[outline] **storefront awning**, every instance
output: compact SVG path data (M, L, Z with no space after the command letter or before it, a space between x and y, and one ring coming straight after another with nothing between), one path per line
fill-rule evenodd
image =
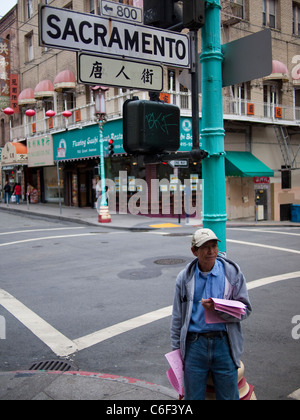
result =
M53 83L49 80L44 80L40 82L39 82L34 91L34 96L36 99L40 99L44 97L50 97L54 96L54 90Z
M31 104L35 104L36 103L36 99L34 97L34 90L31 88L26 88L28 89L24 89L20 94L18 98L18 104L19 106Z
M272 71L271 75L268 76L264 78L265 81L272 80L281 80L284 82L288 82L289 80L289 72L287 66L283 63L277 60L273 60L273 64Z
M27 148L24 144L15 142L17 143L8 142L10 143L6 143L2 151L1 160L2 167L14 165L27 165L28 161L27 152Z
M225 161L225 172L226 176L247 177L255 177L259 176L268 177L274 177L274 172L261 161L249 152L226 152Z
M54 80L54 87L55 91L60 91L64 89L75 89L76 85L76 80L74 75L72 71L68 70L64 70L57 75Z

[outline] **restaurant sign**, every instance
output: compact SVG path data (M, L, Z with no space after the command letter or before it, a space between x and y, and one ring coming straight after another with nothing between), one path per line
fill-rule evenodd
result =
M28 158L28 167L34 167L51 166L54 164L53 155L53 140L51 135L45 135L40 137L32 138L27 138Z
M99 157L100 152L99 133L99 128L97 124L86 128L55 134L53 134L54 161L57 157L57 149L61 148L65 149L65 158L59 157L59 161L68 160L72 160L96 157ZM104 126L104 151L106 156L108 156L108 142L110 139L114 140L114 155L125 154L123 146L123 119L116 119L118 120L108 121ZM192 147L192 122L190 117L183 118L182 116L181 121L180 147L179 151L182 152L191 151ZM199 130L201 130L201 120L199 120Z

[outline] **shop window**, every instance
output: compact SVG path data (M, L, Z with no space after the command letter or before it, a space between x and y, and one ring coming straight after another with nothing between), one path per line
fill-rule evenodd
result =
M54 165L53 167L45 167L44 170L45 195L45 201L48 202L59 202L59 193L57 175L57 169ZM60 172L60 193L63 198L64 188L63 177L62 170L63 169L59 168Z

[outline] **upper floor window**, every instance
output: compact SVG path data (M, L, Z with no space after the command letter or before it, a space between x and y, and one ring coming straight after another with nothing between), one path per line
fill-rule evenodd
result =
M73 10L73 2L72 1L68 3L63 7L64 9Z
M300 36L300 4L296 3L293 3L293 34L299 36Z
M276 28L277 24L277 9L277 4L276 0L263 0L263 25L272 28Z
M296 115L295 116L297 120L300 120L300 89L295 89L295 111Z
M87 0L87 3L88 13L95 14L100 14L100 4L98 0Z
M33 34L32 32L25 36L25 46L26 48L25 53L26 61L28 62L33 60L34 58L33 41Z
M26 0L26 13L27 19L30 19L33 15L33 0Z

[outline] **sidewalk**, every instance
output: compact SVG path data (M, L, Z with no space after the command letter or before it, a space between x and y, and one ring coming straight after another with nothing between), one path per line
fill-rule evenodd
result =
M190 228L201 227L203 222L199 219L189 218L189 224L186 223L186 219L182 217L180 224L177 217L171 218L159 216L157 217L150 217L138 215L126 214L111 214L111 223L102 224L98 222L98 214L96 209L87 208L67 207L62 206L62 210L60 215L60 210L58 205L48 204L23 204L18 205L14 204L7 204L0 202L0 211L8 211L15 214L20 214L26 216L31 216L71 222L87 225L113 229L119 229L133 231L148 231L154 229L175 229ZM240 219L227 222L227 227L272 227L279 226L300 227L300 223L295 223L287 221L283 222L265 221L256 222L252 220L244 219Z
M0 373L0 400L140 400L174 400L178 399L178 395L172 389L132 378L96 373L72 371L68 372L34 371L18 371L14 372L4 372Z

